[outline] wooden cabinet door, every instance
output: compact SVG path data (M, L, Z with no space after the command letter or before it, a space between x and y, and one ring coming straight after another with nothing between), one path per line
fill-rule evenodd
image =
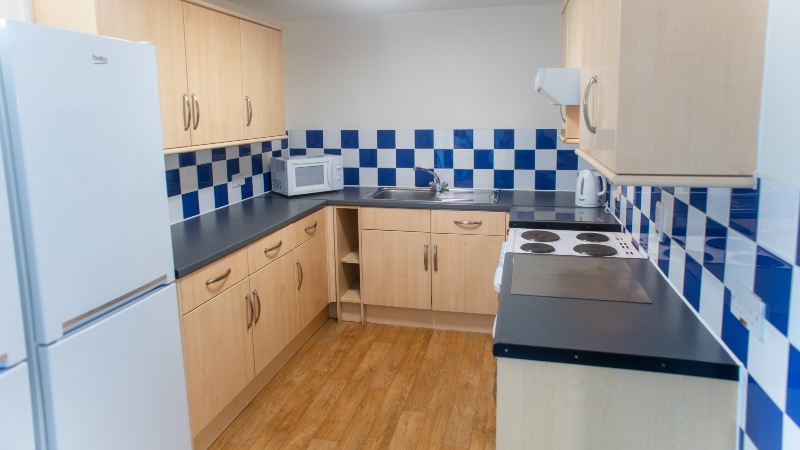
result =
M595 94L595 110L592 120L597 132L593 134L592 155L609 168L615 171L617 166L617 137L619 110L620 86L620 34L621 0L600 0L595 2L594 19L594 73L597 77L597 83L592 87Z
M430 233L374 230L362 230L362 241L361 258L362 274L361 287L364 304L423 309L431 309L431 292L432 250L430 246Z
M297 302L299 325L301 331L324 308L328 305L328 301L327 238L326 233L320 233L294 250L295 262L295 276L297 295Z
M250 295L248 280L244 280L182 317L183 347L192 436L196 436L254 377L252 343L251 332L247 325L250 318L246 296Z
M432 310L485 314L497 314L498 297L493 288L493 280L501 245L504 240L504 236L461 235L453 234L433 234L431 239L433 247Z
M563 67L570 68L580 67L581 61L581 55L582 9L582 0L568 0L564 6L562 13L562 61Z
M156 48L163 142L164 148L184 147L190 145L190 134L186 126L188 118L183 95L188 95L187 86L182 2L175 0L96 0L98 34L133 41L148 41L153 43Z
M245 107L245 138L249 139L282 135L285 131L283 100L283 82L281 36L282 32L243 20L240 21L242 49L242 68L243 100ZM247 103L249 99L249 110Z
M586 1L581 3L581 42L580 85L581 101L585 98L587 87L591 78L597 74L597 69L595 59L595 25L594 21L595 1ZM579 119L580 123L579 136L579 148L589 153L593 150L594 136L589 130L585 119L587 115L583 103L581 103ZM588 98L588 113L591 122L596 122L598 107L598 98L596 85L593 85L591 94Z
M296 293L294 282L295 261L290 252L250 276L250 291L256 302L256 321L253 326L253 350L255 370L256 374L260 373L273 359L299 332L297 312Z
M191 137L192 145L200 145L239 140L244 136L245 104L242 92L242 64L240 20L236 18L190 4L183 3L186 57L186 70L190 95L196 95L199 112L195 109L193 119L197 124L196 130L192 125Z

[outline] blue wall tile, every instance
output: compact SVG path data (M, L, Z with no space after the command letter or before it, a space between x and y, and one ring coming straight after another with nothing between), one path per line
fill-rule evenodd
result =
M766 316L769 322L785 335L788 331L788 316L791 293L792 267L778 257L759 246L757 250L754 291L764 302L767 306Z
M306 148L323 148L323 130L306 130Z
M241 157L250 156L251 154L251 146L248 144L244 145L239 145L239 156Z
M453 168L453 149L435 149L434 152L434 168Z
M576 153L572 150L557 150L557 170L578 170L578 157Z
M788 377L786 404L786 411L795 423L800 425L800 351L792 345L790 345L789 354Z
M696 208L700 211L704 213L706 212L707 202L707 188L690 188L690 205Z
M433 181L433 177L430 173L422 171L414 171L415 179L415 187L427 187Z
M494 169L494 150L474 150L474 169Z
M641 210L642 200L642 189L644 189L640 186L636 186L638 187L634 187L634 197L633 202L636 207L637 208Z
M396 168L413 168L415 164L414 155L414 149L396 149Z
M431 128L431 130L415 130L415 148L424 149L434 149L434 132Z
M535 170L535 189L540 190L555 190L556 184L556 170Z
M628 232L631 233L633 232L633 214L634 210L631 204L630 206L630 203L626 209L625 227Z
M244 180L244 184L242 184L241 189L241 194L243 199L250 198L253 196L253 182L252 177L246 177Z
M681 247L686 248L686 241L688 217L688 205L680 200L674 199L672 230L672 237Z
M199 195L197 190L192 192L186 193L181 196L183 211L183 215L184 219L199 215Z
M178 195L180 195L181 191L180 180L180 173L179 169L166 170L166 175L167 193L168 197L172 197Z
M221 161L226 160L226 150L227 149L223 148L212 149L212 161Z
M344 167L344 184L350 186L355 186L359 185L359 168L354 168Z
M188 152L186 153L181 153L178 155L179 163L179 167L187 167L196 165L196 156L195 152Z
M704 259L703 264L715 277L724 282L725 260L727 248L727 228L717 222L709 217L706 217L706 231L705 236Z
M378 168L378 186L396 186L396 169L390 168Z
M535 169L535 150L515 150L514 163L515 161L515 169L520 170L531 170Z
M557 130L553 129L536 129L536 149L557 149Z
M395 130L377 130L377 144L379 149L392 149L396 148L395 141Z
M234 175L238 174L240 171L240 165L238 159L231 159L226 161L227 166L227 170L228 182L232 181Z
M290 148L290 156L303 156L307 155L307 150L305 149L292 148L291 150Z
M331 155L342 155L342 150L340 149L324 149L324 154Z
M649 243L648 240L649 226L649 222L644 213L640 213L640 234L639 243L646 253L647 252Z
M455 187L462 188L473 188L473 170L469 169L455 169L454 172L454 181Z
M494 129L494 149L514 149L514 129Z
M514 189L514 170L494 170L494 188L499 189Z
M454 131L454 149L473 149L473 129L458 129Z
M731 300L731 291L725 288L724 293L724 301L722 327L722 339L731 350L743 364L747 365L749 338L749 333L747 329L733 314L730 310Z
M227 184L221 184L214 187L214 192L215 208L219 208L228 205L229 202L228 197L228 188Z
M251 155L251 159L252 175L258 175L263 173L263 158L261 154Z
M658 266L665 275L669 276L669 262L670 252L671 240L668 236L664 235L662 242L659 243L658 262Z
M683 293L686 298L695 310L699 311L700 307L701 282L702 278L702 266L691 256L686 254Z
M354 149L359 148L359 138L357 130L341 130L341 147L343 148Z
M377 167L377 149L359 149L359 161L360 167Z
M211 162L206 164L202 164L197 166L198 189L202 189L207 188L213 186L213 175L212 166Z
M756 240L759 197L759 189L732 189L730 212L730 227L741 233L752 240Z
M781 449L782 431L782 414L780 410L768 396L761 386L751 377L749 377L747 389L746 432L758 449L763 450Z
M661 202L661 189L657 187L651 187L650 215L651 220L655 221L656 214L656 210L657 202Z

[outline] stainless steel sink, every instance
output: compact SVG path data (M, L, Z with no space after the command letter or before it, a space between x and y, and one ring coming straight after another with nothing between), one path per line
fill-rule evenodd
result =
M418 201L441 202L466 203L497 203L499 196L499 190L465 189L451 189L438 193L426 188L408 188L382 187L363 198L368 199L375 199L401 201Z

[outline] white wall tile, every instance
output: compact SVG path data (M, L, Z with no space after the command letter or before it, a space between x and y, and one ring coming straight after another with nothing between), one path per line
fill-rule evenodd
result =
M655 229L653 221L650 221L650 224L648 236L648 255L655 255L649 259L657 266L658 262L658 254L659 244L658 237L653 230Z
M183 220L183 210L181 194L168 198L169 218L171 224L179 222Z
M235 146L229 146L225 147L226 155L226 159L234 159L239 157L239 147L234 145ZM303 145L305 142L305 134L303 134Z
M474 129L473 132L473 149L494 149L494 129Z
M534 150L536 147L536 134L535 129L514 129L514 149L523 150Z
M491 169L475 169L473 172L473 188L489 189L493 188L494 184L494 171Z
M377 130L371 129L359 129L358 132L359 143L359 147L363 149L377 149Z
M306 148L306 130L288 130L288 140L289 148Z
M192 191L196 191L198 189L197 166L189 166L187 167L183 167L179 169L180 179L181 193L184 194Z
M705 234L706 218L704 214L693 207L689 206L688 211L686 249L688 254L701 264L703 263L705 250Z
M227 162L223 160L221 161L216 161L212 163L212 178L214 186L222 184L227 183Z
M682 293L683 289L685 265L685 252L676 241L672 240L670 248L669 278L679 293Z
M674 190L674 194L676 199L680 200L686 204L690 204L690 188L686 187L675 187Z
M642 189L641 210L651 221L655 218L649 217L650 213L651 201L651 187L647 186L643 186Z
M632 230L631 234L634 241L636 241L637 245L639 244L640 233L641 219L641 215L632 203L629 207L633 208L632 221Z
M251 154L254 155L262 154L265 142L256 142L251 144L250 143L251 150ZM209 153L210 155L210 150Z
M378 149L377 154L377 163L379 168L396 168L396 153L395 149ZM404 148L403 146L399 148Z
M454 169L474 169L474 154L473 150L467 149L455 149L453 153L454 157Z
M663 190L661 192L661 201L664 206L664 210L663 233L671 237L672 235L672 223L674 203L674 197L667 192Z
M756 244L736 231L728 228L728 235L725 262L725 284L728 286L734 286L737 281L751 291L753 290L756 258Z
M198 191L199 207L200 215L211 211L215 209L214 187L205 188Z
M165 166L166 170L171 170L178 169L179 167L179 158L178 154L168 154L166 155L165 156Z
M747 390L749 378L748 373L740 367L740 378L738 388L737 417L737 423L742 429L746 429L746 419L747 397Z
M341 130L323 130L323 147L326 149L341 149Z
M701 293L699 313L706 323L713 331L715 336L721 336L724 305L724 284L706 269L702 267Z
M228 203L230 204L242 201L241 186L233 187L232 183L227 183L228 197Z
M396 182L397 186L406 187L415 187L415 176L414 172L412 168L398 168L396 171Z
M342 155L344 167L351 168L356 168L360 166L360 154L359 149L343 148L342 151Z
M557 150L535 150L535 170L556 170L557 164Z
M562 190L573 191L575 190L578 174L578 170L557 170L556 175L556 190Z
M415 130L396 130L395 139L395 148L402 149L411 149L415 148Z
M324 148L310 148L306 150L306 155L309 156L317 156L324 155Z
M591 165L581 158L579 158L578 161L578 170L589 170L593 169Z
M362 186L378 186L378 181L377 168L359 168L359 184Z
M258 174L260 175L256 175L252 178L253 188L253 195L256 196L263 194L265 192L264 183L264 178L262 174Z
M783 415L783 431L782 448L786 450L793 449L800 449L800 427L798 427L788 415Z
M239 157L239 175L244 177L248 177L252 176L252 160L250 156L244 157Z
M789 311L789 318L788 337L791 344L800 349L800 267L794 265L793 270L791 300Z
M514 170L514 151L506 149L500 149L494 151L494 170Z
M800 213L800 192L797 188L788 186L762 178L759 199L758 224L757 239L758 243L786 261L794 262L796 257L798 228L798 217Z
M707 215L714 220L722 225L727 227L729 223L729 219L731 196L731 189L727 188L709 188L707 196Z
M434 149L454 149L454 131L451 129L447 129L445 130L434 130Z
M750 376L754 378L779 408L783 411L785 407L787 383L789 342L787 338L769 322L764 320L764 338L763 342L756 337L754 333L749 333L748 350L748 369Z
M747 434L745 434L744 437L743 450L759 450L757 446L755 445Z
M535 174L533 170L514 170L514 188L520 190L535 190Z
M436 169L435 171L443 182L447 182L450 187L454 187L454 169L447 169L441 168L443 169Z
M415 166L426 168L434 168L434 149L414 149L415 161Z
M196 152L196 163L197 165L210 163L212 162L212 151L209 149L205 150L201 150Z

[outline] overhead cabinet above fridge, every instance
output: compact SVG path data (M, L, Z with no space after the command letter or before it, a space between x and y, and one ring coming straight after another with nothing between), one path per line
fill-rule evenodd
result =
M756 167L757 145L768 0L680 0L667 2L656 0L568 0L565 5L565 29L573 31L565 48L565 64L580 59L581 99L579 155L616 185L631 185L751 187L755 184L753 173ZM581 21L576 31L575 20Z

